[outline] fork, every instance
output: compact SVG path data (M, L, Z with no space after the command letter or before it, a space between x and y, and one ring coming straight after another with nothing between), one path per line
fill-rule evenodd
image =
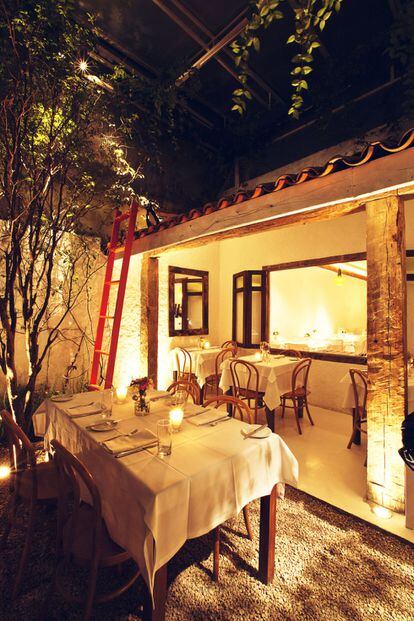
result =
M86 407L92 405L94 405L95 402L94 401L86 403L78 404L77 404L73 406L68 407L67 409L75 409L79 407Z

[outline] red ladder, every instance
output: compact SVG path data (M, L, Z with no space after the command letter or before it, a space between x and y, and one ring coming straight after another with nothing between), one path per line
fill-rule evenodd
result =
M117 209L115 214L109 248L109 253L106 268L95 341L89 390L100 390L101 388L98 382L98 376L101 356L108 357L105 376L104 388L111 388L112 384L124 301L131 254L138 208L138 204L133 202L129 211L124 213ZM112 279L116 251L118 246L120 228L121 222L129 219L127 232L123 251L122 262L119 280ZM103 351L103 340L106 321L113 320L109 351ZM114 315L108 316L108 306L111 287L118 286Z

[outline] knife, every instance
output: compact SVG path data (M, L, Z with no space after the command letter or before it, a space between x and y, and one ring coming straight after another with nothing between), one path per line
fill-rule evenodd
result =
M158 441L151 444L145 446L132 449L115 454L114 455L115 458L120 458L139 452L143 451L147 449L152 448L158 445Z
M184 416L184 420L188 420L190 418L197 416L201 414L206 413L207 410L205 409L202 410L197 412L189 415L188 416Z
M229 421L231 417L229 417L226 413L226 415L220 418L203 423L200 425L198 426L203 426L212 425L213 423L217 423L228 419Z
M268 423L264 424L245 435L244 434L244 439L246 439L250 437L252 437L258 432L262 430L268 426L267 424Z

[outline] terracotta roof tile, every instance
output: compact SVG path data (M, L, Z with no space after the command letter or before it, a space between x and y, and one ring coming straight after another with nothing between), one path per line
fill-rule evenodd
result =
M251 198L254 199L267 193L280 191L287 187L309 182L315 179L352 167L356 167L396 152L402 151L414 146L414 129L409 129L401 138L397 144L391 144L380 141L371 142L362 151L350 156L337 156L330 159L323 167L307 167L296 174L285 174L278 177L274 182L259 184L252 190L240 189L233 195L224 196L216 203L208 202L200 209L193 209L187 214L178 215L157 225L136 232L135 237L140 238L160 230L164 230L196 218L213 213L214 211L224 209L231 205L241 203Z

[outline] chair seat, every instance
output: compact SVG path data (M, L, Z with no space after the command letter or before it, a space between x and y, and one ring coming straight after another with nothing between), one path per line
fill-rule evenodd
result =
M63 540L65 549L70 546L75 561L82 563L89 563L92 556L92 534L94 531L93 516L93 512L90 506L83 502L79 508L79 512L76 525L76 529L74 533L72 531L72 516L64 527ZM121 563L130 558L130 554L112 540L109 534L104 520L102 520L101 541L99 549L99 563L102 567Z
M37 500L43 500L56 499L58 495L58 487L56 469L54 466L53 462L42 462L37 464L36 468L37 486ZM23 498L31 499L32 491L32 474L30 470L26 470L19 475L19 481L18 494Z
M214 384L214 385L220 381L221 375L221 374L218 375L212 374L205 379L205 383L208 384Z
M289 391L281 395L281 399L293 399L302 398L306 397L309 393L304 387L300 387L293 391Z

